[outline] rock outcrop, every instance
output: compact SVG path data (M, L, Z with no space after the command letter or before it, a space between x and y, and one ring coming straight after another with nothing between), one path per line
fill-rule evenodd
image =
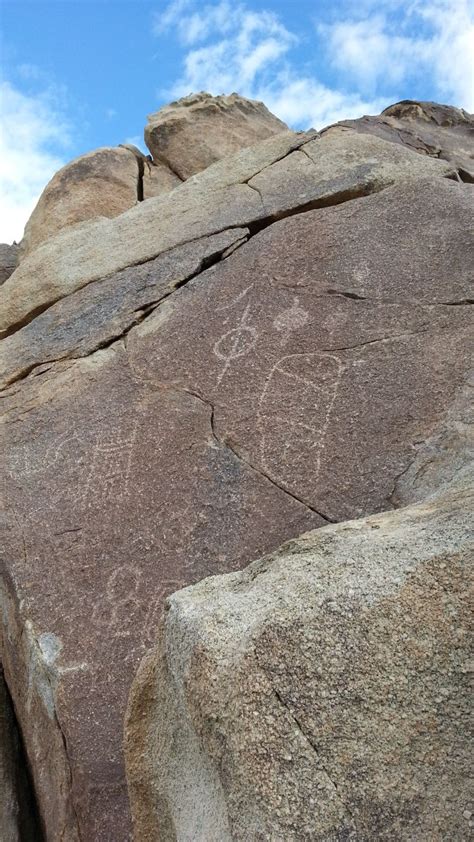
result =
M18 259L18 252L19 248L17 244L8 244L0 243L0 285L2 285L10 276L17 267Z
M164 164L154 165L146 160L145 156L133 147L120 146L102 148L76 158L56 173L44 190L26 226L20 249L20 256L22 260L42 243L63 229L97 217L113 218L132 207L142 199L168 192L181 182Z
M386 140L409 147L420 153L452 162L455 166L461 179L469 183L474 183L474 116L461 109L431 102L420 102L405 100L388 107L378 116L367 116L357 119L343 121L339 124L361 132L378 136Z
M113 218L89 219L57 233L32 250L0 289L2 414L3 492L7 503L3 529L1 658L23 735L47 839L127 842L132 833L123 758L122 723L130 686L141 660L155 641L167 594L210 575L236 571L305 531L414 502L463 479L469 442L467 433L472 244L472 185L459 182L455 164L339 125L322 134L281 132L216 163L161 196L150 198Z
M144 661L132 690L126 726L127 764L137 840L231 842L278 839L290 842L337 840L466 840L470 834L470 745L469 591L473 584L474 533L470 530L474 493L463 488L431 502L311 532L241 572L208 579L169 598L159 645Z
M335 128L321 137L285 132L220 162L185 182L169 194L146 201L113 219L94 219L74 227L47 241L24 261L0 289L0 334L16 329L49 305L91 282L133 265L145 262L178 245L231 228L245 226L256 230L294 212L335 204L380 191L396 183L454 176L455 170L450 163L416 155L409 150L367 135L360 135L343 128Z
M248 99L235 94L214 97L202 92L185 97L162 108L157 112L149 115L144 137L154 160L163 162L183 180L242 149L288 129L286 125L268 110L263 103Z

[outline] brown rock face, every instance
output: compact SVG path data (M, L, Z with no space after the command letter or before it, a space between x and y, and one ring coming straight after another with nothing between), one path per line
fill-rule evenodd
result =
M164 107L148 117L148 124L145 129L145 141L155 161L163 161L183 180L204 169L217 161L286 129L286 125L271 113L262 103L247 99L236 94L215 97L203 92L185 97Z
M357 119L344 121L340 124L362 132L376 135L388 141L407 146L420 153L443 159L452 162L456 167L462 180L470 183L474 182L473 150L474 146L474 115L468 113L462 109L430 102L420 102L405 100L391 106L384 110L380 116L367 116Z
M11 333L2 343L2 445L6 455L1 482L5 501L1 657L24 737L48 840L127 841L132 835L122 753L122 723L130 684L143 655L154 642L166 595L211 574L233 571L308 529L393 507L409 498L415 479L402 485L426 442L435 440L451 412L453 436L464 410L453 410L467 385L472 209L471 186L454 181L452 165L340 126L320 137L281 133L215 164L166 195L152 198L113 219L92 220L58 234L29 255L1 289L2 329Z
M180 181L165 166L145 167L143 160L144 156L138 157L129 149L120 147L106 147L86 154L74 160L56 173L44 190L26 226L20 249L21 260L43 242L64 228L95 217L113 218L135 205L137 201L143 198L143 178L146 185L146 197L170 191Z
M473 583L474 542L470 522L474 497L464 487L430 503L324 528L301 537L239 573L211 578L170 597L158 647L144 662L132 688L126 726L126 752L136 840L231 842L276 839L291 842L341 840L423 840L463 842L472 834L469 728L471 701L469 674L469 596Z

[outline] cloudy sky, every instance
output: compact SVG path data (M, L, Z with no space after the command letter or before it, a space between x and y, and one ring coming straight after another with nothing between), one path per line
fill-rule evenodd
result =
M25 222L45 184L60 165L93 148L128 141L141 145L146 114L168 101L199 89L215 94L237 92L263 101L281 118L295 128L321 127L339 119L377 112L403 98L436 100L474 111L474 0L209 0L155 0L2 0L0 182L0 241L20 240Z

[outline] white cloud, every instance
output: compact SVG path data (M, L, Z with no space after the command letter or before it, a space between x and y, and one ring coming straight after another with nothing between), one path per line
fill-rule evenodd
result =
M382 84L411 81L416 98L417 79L430 78L444 101L474 111L474 6L467 0L419 0L404 2L398 1L388 4L365 3L365 19L347 17L330 25L318 25L318 32L326 38L328 55L333 66L356 79L359 84L374 90Z
M431 79L439 98L473 111L474 107L473 61L474 51L474 17L470 0L366 0L341 2L334 8L332 24L316 23L315 43L321 54L317 57L330 67L334 81L330 86L298 66L298 55L290 53L299 43L299 38L285 27L276 12L253 11L244 2L224 0L198 7L196 0L174 0L154 22L154 34L174 33L184 48L181 73L172 88L159 92L163 98L177 97L204 89L215 95L235 91L252 98L262 99L282 119L295 128L320 127L341 119L376 113L403 96L399 90L410 88L415 99L426 86L426 80Z
M268 11L255 12L243 3L231 3L226 0L204 7L196 14L192 0L177 0L166 8L162 15L155 17L154 30L157 35L172 30L176 32L181 43L188 48L183 60L183 72L171 89L163 93L167 97L178 97L203 89L215 95L235 91L251 98L262 99L272 111L289 124L298 128L321 127L337 120L370 112L376 112L389 103L379 98L363 98L359 95L330 89L316 79L298 72L289 59L289 51L298 44L298 37L286 28L275 13Z
M166 9L163 15L155 19L154 32L165 32L173 28L182 44L191 48L184 57L184 72L173 87L170 95L179 96L202 89L222 92L237 88L241 92L248 92L253 89L258 75L264 73L273 63L282 58L296 41L295 36L286 29L273 12L253 12L245 5L224 0L214 5L206 5L197 13L192 11L190 0L178 0ZM197 47L198 43L206 42L212 36L215 40L211 44Z
M0 82L1 115L0 120L0 242L19 241L23 234L23 228L36 203L41 192L54 173L65 163L60 153L69 143L68 127L55 99L54 91L48 90L39 95L29 96L21 92L8 82Z
M311 78L284 76L276 80L276 83L268 88L260 88L257 93L257 97L265 102L268 108L290 126L307 128L311 127L319 129L343 119L355 118L365 114L379 113L389 103L383 98L365 99L358 94L350 94L332 89Z

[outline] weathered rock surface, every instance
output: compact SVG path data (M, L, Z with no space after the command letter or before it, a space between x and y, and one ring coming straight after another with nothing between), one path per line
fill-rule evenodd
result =
M372 137L357 134L343 128L337 128L325 136L308 140L308 136L289 132L281 134L215 165L185 182L170 194L143 202L115 219L97 219L63 232L46 242L32 253L0 289L0 333L11 330L48 305L90 282L156 256L187 241L216 233L230 227L248 226L301 209L336 203L380 190L399 181L418 180L432 176L451 176L455 170L449 163L429 158L421 158L411 151Z
M120 337L149 314L150 310L185 282L221 257L227 249L243 242L248 235L248 228L233 228L217 234L187 243L165 252L155 259L123 270L80 289L50 307L22 329L3 340L0 358L0 388L25 375L37 366L61 359L84 356Z
M203 92L185 97L162 108L149 116L144 136L146 144L156 161L162 161L183 180L242 149L288 129L286 125L268 110L263 103L244 98L236 94L215 96Z
M311 532L237 574L211 578L171 596L157 649L145 659L132 689L126 725L126 753L136 840L243 842L247 840L407 840L466 840L473 826L470 781L469 591L473 583L474 535L471 521L474 492L463 488L432 502Z
M465 398L469 364L472 186L453 181L454 166L339 126L321 137L284 132L213 165L162 197L152 198L115 218L89 221L56 235L29 255L1 289L2 326L12 333L2 343L2 401L3 493L7 503L4 527L2 659L25 741L48 839L124 842L132 837L122 754L122 721L132 677L146 650L153 645L166 594L209 575L235 570L308 529L400 505L449 481L451 467L437 467L448 434L458 441L456 478L462 478L467 443ZM426 474L421 466L426 447L433 457Z
M342 121L339 125L344 125L361 132L376 135L386 140L409 147L420 153L450 161L455 165L461 180L474 183L474 116L462 109L430 102L419 102L406 100L395 104L386 109L378 116L366 116L358 119Z
M41 842L42 836L37 817L20 739L11 703L2 672L0 667L0 839L4 842Z
M0 285L4 283L10 276L16 268L18 261L18 250L19 248L17 244L8 244L0 243Z
M20 256L22 260L42 243L62 229L96 217L114 218L135 205L140 199L168 192L180 183L178 178L163 165L153 166L144 160L145 156L136 155L131 149L123 147L105 147L86 154L72 161L56 173L44 190L26 226L20 249Z

